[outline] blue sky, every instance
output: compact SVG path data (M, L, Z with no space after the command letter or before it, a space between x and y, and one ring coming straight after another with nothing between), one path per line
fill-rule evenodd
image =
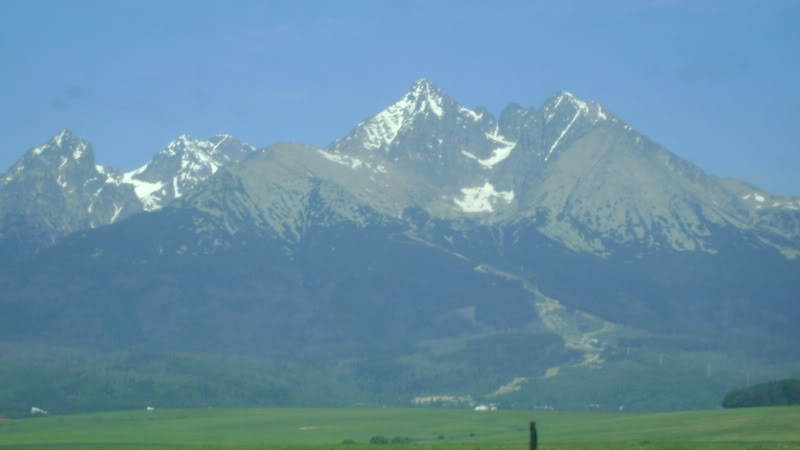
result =
M143 164L172 139L184 133L200 138L226 132L259 147L286 139L324 146L399 98L417 78L428 77L456 101L469 107L484 106L497 115L509 103L539 107L546 98L563 89L583 99L598 101L646 135L709 172L739 178L777 193L800 195L800 82L800 1L667 0L543 1L197 1L37 1L3 0L0 5L0 172L6 169L28 149L42 143L64 127L93 143L98 163L128 170Z

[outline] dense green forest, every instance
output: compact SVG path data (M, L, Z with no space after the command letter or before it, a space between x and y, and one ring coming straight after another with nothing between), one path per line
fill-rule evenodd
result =
M659 351L637 349L633 337L625 342L631 349L608 350L603 367L574 366L563 362L556 376L542 377L532 368L520 364L519 358L509 357L529 335L507 335L457 342L435 342L435 356L420 350L400 358L368 354L358 359L334 361L249 355L160 352L156 349L106 353L60 347L33 345L0 345L0 414L13 418L30 417L32 407L42 408L52 415L111 410L144 410L148 405L156 408L295 407L409 407L416 396L435 395L471 395L475 403L496 403L500 409L643 412L714 408L728 391L742 384L746 376L756 381L785 378L784 369L732 354L725 358L706 352L678 351L665 343L647 341ZM493 394L504 381L502 370L528 375L518 390L499 395ZM465 365L455 358L459 353L446 353L445 345L455 346L471 357ZM465 409L474 406L467 402L454 404L440 403L427 406ZM454 382L464 389L447 389Z
M800 379L787 379L760 384L741 389L735 390L726 395L722 403L722 407L729 408L754 407L761 406L772 406L795 405L800 404Z

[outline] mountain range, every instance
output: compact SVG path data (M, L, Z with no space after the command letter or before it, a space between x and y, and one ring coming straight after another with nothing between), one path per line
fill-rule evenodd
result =
M77 377L81 372L58 358L49 364L25 355L51 349L56 354L78 352L125 379L92 407L135 407L133 397L170 398L173 406L196 406L197 391L212 392L218 404L253 405L220 387L235 379L243 391L270 389L255 405L467 405L490 400L504 407L619 408L654 410L712 406L730 388L759 378L797 375L800 312L796 284L800 270L800 198L775 195L741 181L711 175L654 142L601 105L560 91L537 109L510 105L496 119L487 109L463 107L427 79L417 80L403 97L325 148L283 142L259 149L225 135L199 141L182 135L139 169L125 172L96 164L91 145L64 130L44 145L32 149L0 178L0 306L0 341L10 349L5 361L15 367L26 364ZM142 369L158 362L187 357L209 370L209 358L237 354L271 378L242 381L223 369L216 383L185 392ZM90 408L53 387L51 394L65 411ZM118 365L144 352L149 355L142 366ZM129 378L145 379L155 387L143 394ZM308 393L308 383L328 391ZM276 368L291 362L294 372ZM169 376L191 376L179 370Z
M133 171L126 172L96 164L91 144L72 135L69 130L63 130L45 144L32 149L0 178L0 245L9 253L6 257L29 254L50 246L72 232L114 223L138 212L155 210L180 197L182 193L192 189L225 164L241 160L256 149L229 136L215 136L208 140L194 140L185 135L172 142L145 165Z

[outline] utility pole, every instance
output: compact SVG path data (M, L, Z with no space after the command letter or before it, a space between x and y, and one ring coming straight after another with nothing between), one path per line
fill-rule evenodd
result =
M530 424L530 450L537 450L538 444L538 436L535 421L531 421Z

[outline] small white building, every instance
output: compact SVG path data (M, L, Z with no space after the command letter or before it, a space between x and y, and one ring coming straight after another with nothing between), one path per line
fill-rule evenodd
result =
M481 404L474 407L475 412L476 411L495 411L498 409L497 408L496 404L492 403L489 404Z
M34 406L31 409L31 415L48 415L48 413L47 411Z

